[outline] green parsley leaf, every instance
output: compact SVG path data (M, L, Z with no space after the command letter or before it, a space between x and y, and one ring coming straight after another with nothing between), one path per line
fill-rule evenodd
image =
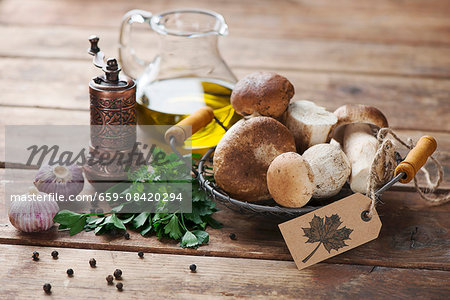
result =
M180 244L183 248L186 247L195 247L199 245L199 242L196 236L192 232L188 231L187 230L185 234L184 234Z
M111 218L110 224L111 222L116 228L126 230L126 228L122 221L122 220L119 219L116 215L117 214L113 214Z
M141 213L136 215L136 216L133 221L133 225L135 229L139 228L144 225L144 224L147 220L149 218L150 214L149 212L143 212Z
M209 235L206 231L200 230L193 230L192 233L197 237L199 245L200 244L207 244L209 241Z
M55 220L53 221L62 225L69 226L76 223L83 215L66 210L62 210L56 214L53 220Z
M181 227L180 229L179 221L178 217L174 214L173 214L170 220L166 226L164 228L164 233L168 235L170 237L176 240L180 239L182 236Z
M140 232L142 236L144 236L148 233L149 233L152 228L152 224L150 223L147 224L147 225L143 227L142 231Z
M84 229L86 223L87 215L83 215L85 216L81 216L74 224L72 224L69 232L70 234L70 236L72 236L80 232Z
M135 215L133 214L130 215L132 216L128 216L130 217L123 219L119 219L121 220L123 224L127 224L129 223L134 219Z
M193 208L192 213L185 213L183 214L184 218L191 221L196 224L200 224L203 223L203 220L202 220L200 215L197 210Z

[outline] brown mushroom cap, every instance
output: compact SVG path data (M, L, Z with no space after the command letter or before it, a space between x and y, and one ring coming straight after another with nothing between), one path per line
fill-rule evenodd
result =
M280 155L274 159L269 168L267 174L267 180L269 191L273 198L278 204L286 207L297 208L304 206L312 197L314 190L314 175L309 164L299 153L289 152Z
M255 72L246 76L239 81L234 88L231 97L231 103L236 112L244 117L256 113L260 115L276 118L280 117L286 110L290 100L294 94L294 87L287 78L284 77L273 72Z
M334 129L333 137L340 143L342 144L343 133L345 125L356 123L364 123L369 124L375 126L379 128L384 128L389 127L387 119L381 111L375 107L361 104L348 104L340 107L335 110L334 113L337 117L338 121Z
M374 125L380 128L388 127L388 122L386 118L382 112L378 109L372 106L365 105L361 104L348 104L337 108L334 112L338 119L337 126L339 126L354 123L365 123Z
M295 152L296 148L293 136L286 127L276 120L272 118L259 116L247 120L243 119L230 128L218 144L213 159L214 176L217 184L221 188L232 197L244 201L256 201L267 200L271 198L267 187L266 174L272 160L280 154L286 152Z

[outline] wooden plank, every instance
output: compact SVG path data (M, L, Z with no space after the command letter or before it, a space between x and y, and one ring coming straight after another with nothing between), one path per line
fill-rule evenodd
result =
M341 299L360 297L375 299L383 299L387 296L395 298L424 298L444 299L450 292L448 281L449 272L411 269L400 269L365 266L320 264L301 271L297 270L293 262L223 258L199 257L155 254L147 253L142 260L135 253L112 251L83 250L60 248L58 260L52 259L50 255L53 248L23 246L1 245L0 250L3 254L0 259L4 271L0 273L0 283L2 287L2 295L8 299L17 297L26 298L46 297L42 287L44 283L50 283L52 287L52 298L62 299L81 298L97 299L144 298L211 299L228 297L235 298L251 298L262 297L270 299L298 299L299 295L304 299L314 298ZM124 287L121 293L113 286L107 284L105 278L107 274L111 274L117 267L123 271L122 281ZM33 251L39 251L41 259L37 262L32 261L30 257ZM92 257L97 260L97 268L91 268L87 262ZM74 276L70 278L64 273L68 267L74 269ZM194 262L197 266L197 273L191 273L188 266Z
M407 76L450 77L450 46L435 47L429 46L389 45L343 41L308 39L297 39L251 36L240 36L236 34L220 40L220 49L226 61L233 67L285 69L290 70L308 70L316 72L336 72ZM12 26L0 26L0 36L5 36L9 42L3 44L0 50L0 56L17 57L68 58L89 61L89 57L86 52L89 45L87 39L89 35L96 34L101 37L100 48L106 52L107 56L115 56L117 52L118 31L109 28L93 27L40 26L34 27ZM157 40L146 30L135 32L135 39L140 41L136 52L147 59L153 58L157 50Z
M312 100L332 111L341 105L349 103L361 103L376 106L386 114L390 124L393 128L439 131L450 131L450 122L443 121L450 119L450 102L447 97L450 93L450 80L438 79L425 79L381 76L343 74L339 73L322 73L298 71L290 71L275 68L274 70L285 76L294 84L296 91L295 99L307 99ZM88 81L101 71L93 66L88 56L84 61L4 58L0 58L0 63L3 67L0 71L0 88L2 92L0 104L11 106L45 107L84 110L89 110ZM233 69L239 78L254 71L254 69L235 67Z
M231 32L243 36L250 36L335 39L378 42L387 43L450 45L450 23L448 18L450 7L445 0L426 0L405 2L389 0L376 1L377 3L346 0L332 1L328 0L318 1L277 1L275 5L273 1L204 0L172 1L155 0L150 2L142 0L121 1L112 5L106 0L94 1L66 1L44 0L21 1L3 0L0 9L0 19L3 24L38 25L70 25L92 27L118 27L122 16L126 11L135 8L143 8L157 13L164 10L182 8L200 8L216 10L224 15L230 27ZM103 18L107 6L108 16ZM20 11L20 17L16 16Z
M222 229L216 230L209 228L210 240L209 244L196 250L180 248L177 242L165 240L161 242L157 240L155 236L143 237L138 233L130 232L131 240L125 240L120 234L116 236L96 236L91 232L83 232L71 238L67 231L59 232L54 228L48 232L31 234L21 233L11 226L7 219L5 210L0 207L0 244L16 244L95 249L131 251L141 250L147 252L191 255L282 260L292 260L290 255L277 226L284 219L239 214L220 205L221 210L214 216L225 225ZM399 192L388 192L383 195L382 202L378 207L383 227L379 238L374 241L330 259L326 262L352 264L375 265L393 267L406 267L450 270L450 254L447 250L450 246L450 221L448 217L450 205L431 207L415 193ZM31 183L36 171L22 170L25 192L27 178ZM4 192L0 189L0 202L5 203ZM229 237L230 232L236 234L237 240L233 241ZM87 183L84 193L88 193L92 188ZM11 178L4 177L6 185Z

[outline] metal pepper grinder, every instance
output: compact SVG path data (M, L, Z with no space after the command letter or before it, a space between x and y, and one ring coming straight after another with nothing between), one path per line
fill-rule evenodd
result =
M98 46L99 38L95 36L89 36L91 46L88 53L94 56L93 63L96 67L101 68L104 73L93 78L89 83L90 105L90 145L88 158L84 168L85 174L90 183L98 190L105 190L111 186L128 178L127 171L136 167L136 155L131 154L136 151L136 84L134 80L120 73L121 69L115 58L110 58L105 61L105 56Z

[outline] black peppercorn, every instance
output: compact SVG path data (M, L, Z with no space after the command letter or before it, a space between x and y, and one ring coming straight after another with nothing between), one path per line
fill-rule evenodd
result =
M93 258L92 257L89 261L89 263L92 268L96 267L96 260Z
M142 258L144 257L144 252L143 251L139 251L138 254L139 257Z
M32 258L34 261L38 261L39 259L39 252L35 252L37 251L33 252Z
M122 273L123 272L119 269L116 269L113 274L116 279L121 279Z
M51 285L48 283L47 283L43 285L43 290L46 292L44 293L50 294L51 292Z
M114 279L112 275L108 275L106 278L106 280L108 283L109 284L113 284L113 281Z
M51 252L51 257L52 255L53 259L57 259L59 254L58 251L55 250Z
M236 238L237 238L235 233L231 233L230 232L229 237L231 240L236 240Z
M116 284L116 288L120 291L122 291L123 287L123 283L120 282Z
M195 264L191 264L189 267L190 271L191 269L191 272L195 273L193 272L196 272L197 266Z
M127 241L128 240L130 239L130 235L127 231L124 235L124 237Z
M73 269L69 268L69 270L68 268L66 272L69 277L72 277L74 273Z

